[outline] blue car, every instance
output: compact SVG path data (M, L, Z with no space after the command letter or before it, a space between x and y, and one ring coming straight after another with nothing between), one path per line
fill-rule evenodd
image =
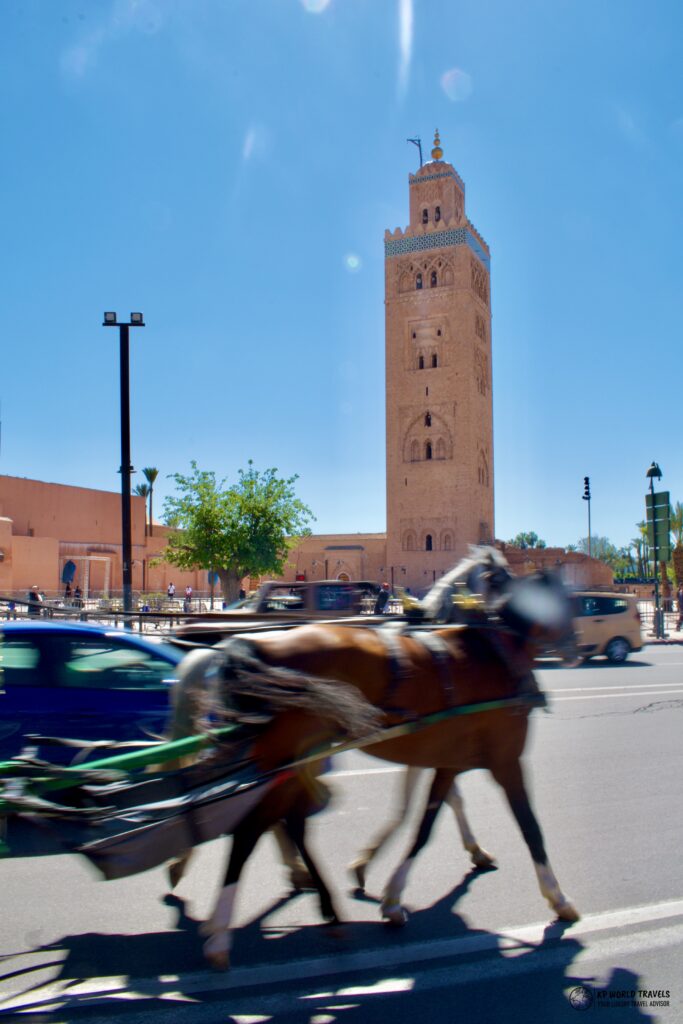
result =
M0 623L0 760L16 756L26 745L37 746L25 736L32 734L96 741L100 740L133 741L153 738L163 732L168 719L170 690L175 680L175 671L183 653L166 642L152 640L131 632L100 626L33 621ZM72 748L43 744L38 746L38 756L59 763L69 763L78 752Z

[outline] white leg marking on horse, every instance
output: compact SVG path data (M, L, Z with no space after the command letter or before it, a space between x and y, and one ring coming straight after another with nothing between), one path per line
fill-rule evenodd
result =
M396 870L387 884L381 906L382 917L386 918L391 924L402 925L406 922L407 916L400 901L414 858L407 858Z
M540 889L542 894L560 919L567 921L578 921L580 916L573 905L560 888L549 862L544 865L534 862Z
M223 887L219 895L211 917L201 925L200 932L203 936L207 936L207 940L204 944L203 951L206 958L213 966L219 969L227 969L229 962L229 954L232 943L232 934L230 929L237 889L237 882Z
M464 808L464 802L456 782L453 781L445 800L454 813L464 847L471 857L473 863L476 867L487 868L495 866L495 858L478 844L470 827Z
M358 891L365 892L366 869L378 853L404 822L415 795L419 779L424 769L417 767L407 766L402 774L402 783L400 795L401 803L394 818L375 839L373 845L360 852L357 858L349 865L349 869L355 879Z

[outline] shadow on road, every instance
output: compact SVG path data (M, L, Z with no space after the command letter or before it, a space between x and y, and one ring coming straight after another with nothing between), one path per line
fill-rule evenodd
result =
M263 921L296 895L282 898L236 933L234 955L235 974L225 976L229 990L203 964L198 921L187 915L184 900L172 895L164 900L178 911L176 930L155 934L117 935L90 933L71 936L31 952L64 955L56 981L64 984L68 1020L90 1013L117 1017L124 1005L102 995L94 1011L91 995L68 994L70 988L91 978L124 978L125 1012L155 1007L180 1024L199 1007L229 1001L229 1013L276 1018L280 1022L317 1019L347 1024L414 1022L416 1013L426 1013L433 1022L471 1019L473 1013L480 1022L577 1022L578 1001L596 1001L601 990L592 978L566 973L584 946L571 935L570 926L558 921L549 924L539 945L518 945L511 952L507 936L473 928L454 910L459 900L482 874L473 870L450 892L431 906L412 913L405 929L390 929L373 922L348 922L342 939L332 937L322 926L279 929L266 927ZM64 1000L42 994L44 963L4 976L6 981L23 973L30 985L24 992L21 1021L49 1021L49 1008ZM347 970L295 980L296 962L330 957L333 968L350 953L355 957ZM275 964L292 965L293 977L274 983L249 984L248 972L240 977L240 969ZM638 989L638 976L615 967L605 989ZM427 944L436 940L464 940L457 956L435 948L423 957ZM654 1019L634 1006L619 1008L620 1024ZM13 1019L16 1015L0 1006L0 1019ZM410 961L413 946L418 950L419 961ZM371 962L363 963L362 954L375 954Z

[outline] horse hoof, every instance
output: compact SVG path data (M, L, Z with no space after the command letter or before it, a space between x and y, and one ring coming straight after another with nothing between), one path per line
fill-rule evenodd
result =
M306 870L293 869L290 873L290 883L295 893L300 893L306 891L311 891L315 890L315 885L312 878Z
M480 870L493 870L497 869L497 864L495 858L485 850L477 846L476 850L471 851L471 859L474 867Z
M569 901L557 907L553 907L559 919L566 922L574 923L580 920L580 915L573 905Z
M390 927L398 928L402 927L407 923L408 915L404 908L399 904L395 904L390 906L383 905L381 909L383 918Z
M349 870L356 883L356 895L363 895L365 892L366 866L366 862L362 861L356 861L349 866Z
M223 952L207 953L204 954L207 963L213 970L223 972L230 970L230 955L228 951L221 951Z
M181 862L174 862L168 865L168 877L171 890L175 889L183 877L183 872L184 864Z

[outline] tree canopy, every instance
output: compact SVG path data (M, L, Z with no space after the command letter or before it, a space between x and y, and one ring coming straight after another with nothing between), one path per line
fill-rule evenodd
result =
M285 568L288 553L301 537L311 533L307 525L314 517L311 511L295 494L294 485L298 477L279 478L274 468L259 472L249 459L248 470L240 470L238 482L229 486L226 480L217 481L215 473L199 469L196 461L191 462L191 474L170 474L178 493L164 499L165 522L179 531L169 536L163 558L180 569L201 568L216 572L220 580L224 599L231 601L237 598L243 577L268 574L281 575Z
M519 532L512 540L507 542L510 546L522 549L526 549L533 548L542 549L546 547L546 542L540 538L534 531Z

